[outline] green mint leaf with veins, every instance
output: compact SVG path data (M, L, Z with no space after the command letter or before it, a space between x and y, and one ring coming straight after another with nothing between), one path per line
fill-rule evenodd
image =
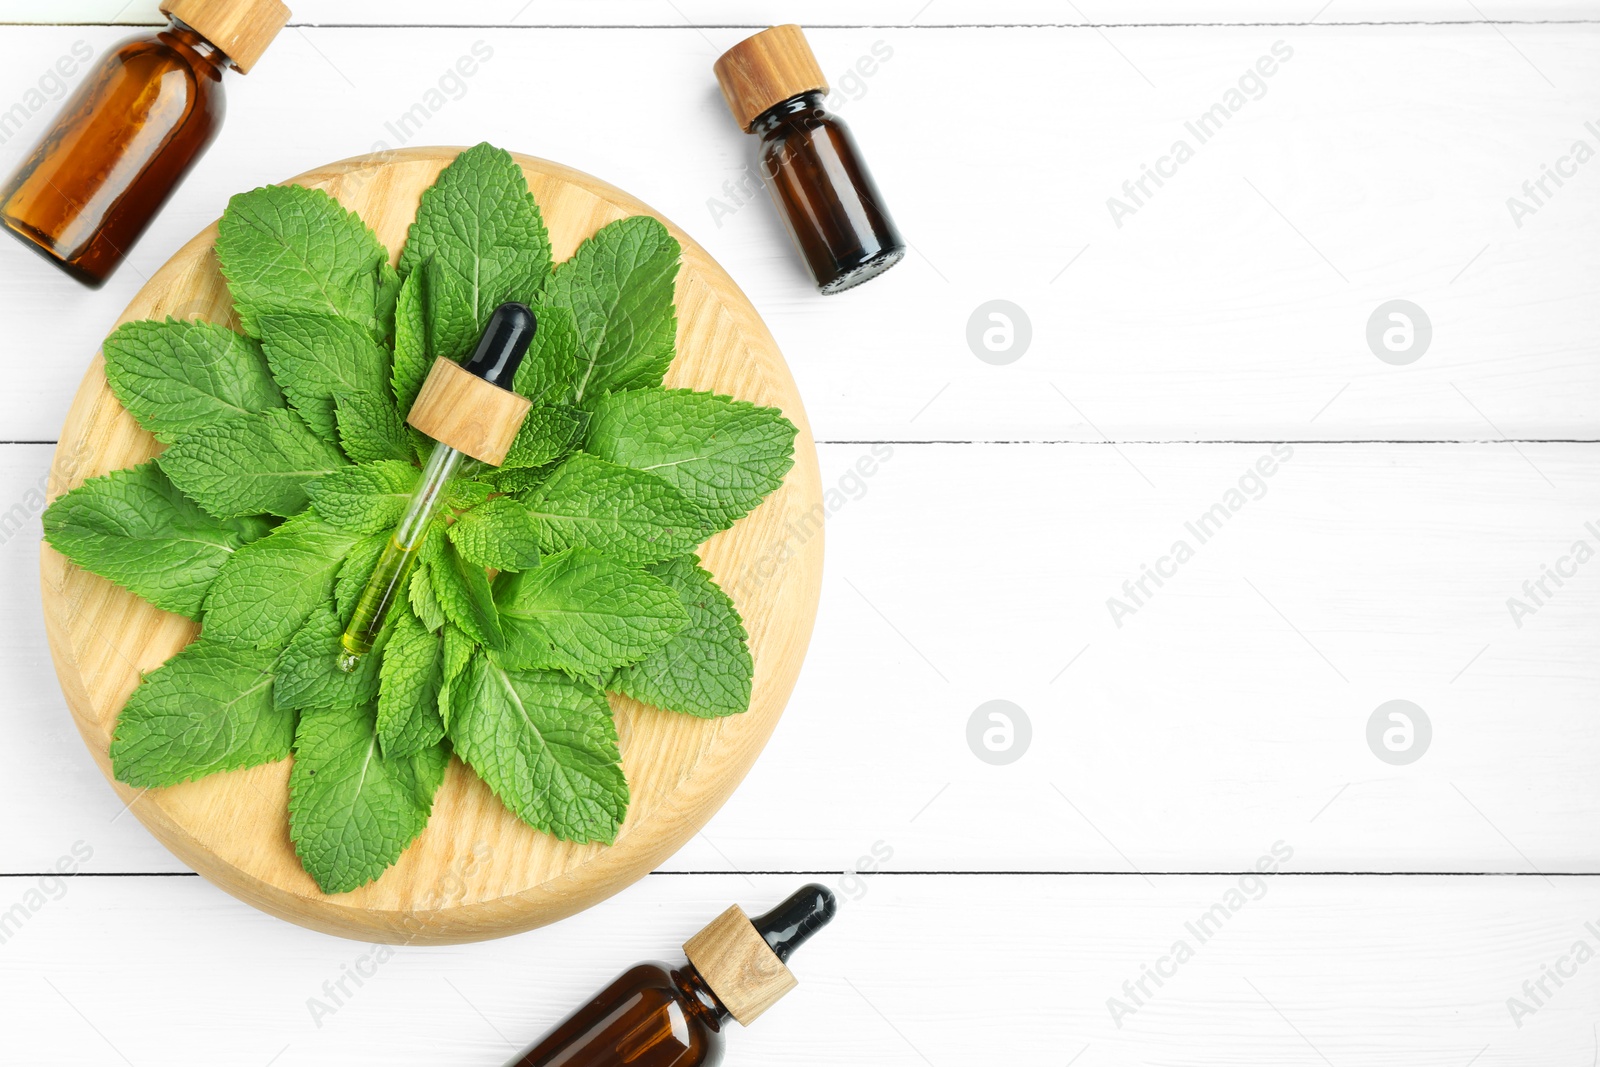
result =
M449 734L453 747L513 813L529 825L568 841L612 843L625 815L628 797L611 709L603 694L558 672L508 670L494 663L488 654L476 653L452 685Z
M654 565L648 569L676 592L688 614L688 624L660 648L639 662L617 670L606 687L663 710L676 711L700 717L719 717L747 711L751 698L753 666L744 628L735 606L694 557L685 557Z
M308 425L328 442L338 439L334 397L356 393L386 400L389 393L390 357L387 350L367 337L359 327L347 321L326 316L270 314L260 318L262 345L275 378Z
M414 612L430 631L438 631L447 621L443 608L434 592L434 580L432 574L432 566L427 558L426 551L419 550L418 557L413 567L411 576L407 581L407 599ZM433 537L439 531L431 530L426 536Z
M579 409L563 405L534 406L526 416L501 466L505 469L525 469L542 467L564 457L573 451L581 441L588 421L587 413Z
M536 331L514 377L513 390L538 405L564 403L571 401L576 383L579 340L574 315L568 308L546 305L532 307L537 324Z
M164 610L198 620L205 593L227 560L242 546L268 533L269 526L262 518L215 519L175 488L153 461L89 480L53 502L42 516L45 540L79 567L109 579Z
M448 529L448 536L462 556L470 562L500 571L521 571L538 565L540 556L538 530L525 507L508 497L501 496L461 514Z
M236 195L230 200L219 226L215 250L244 329L252 336L261 337L261 317L279 313L331 316L355 324L371 341L381 341L388 335L387 315L393 314L395 274L388 265L388 250L358 216L346 210L325 192L296 186L271 186Z
M426 536L421 549L421 558L426 564L434 599L446 619L463 630L478 643L495 649L501 645L502 637L489 582L483 567L466 560L448 540L437 522ZM418 610L418 614L432 631L430 611Z
M440 666L440 685L438 695L438 710L444 727L448 730L451 719L451 689L478 647L476 643L454 624L444 623L442 629L442 648Z
M380 654L388 635L387 629L380 635L374 650L360 660L355 671L347 673L337 667L338 639L344 628L330 605L323 603L313 611L279 656L273 698L277 707L297 709L366 705L378 697Z
M577 674L595 674L637 661L659 649L688 623L688 615L676 591L640 568L626 566L585 548L547 556L537 568L497 578L493 590L506 645L494 658L509 669L558 669Z
M398 460L410 463L413 453L411 437L394 406L387 397L363 393L334 395L335 419L340 447L353 462L362 463L384 460Z
M331 524L363 534L374 534L393 530L407 509L421 476L420 471L409 463L395 460L377 462L342 468L308 483L306 491L317 514Z
M681 555L693 549L708 534L700 510L658 475L618 465L579 452L566 460L540 485L522 497L539 530L541 548L551 552L576 547L594 548L627 562L652 562Z
M341 622L348 622L356 602L369 580L384 549L392 538L392 533L387 531L360 538L349 551L339 566L334 588L335 611Z
M391 385L397 410L402 414L407 414L434 362L434 352L428 336L427 317L427 279L433 272L430 261L423 268L412 271L405 279L400 292L396 310Z
M304 485L347 464L335 446L316 436L292 410L280 409L257 415L237 416L187 434L171 445L156 461L174 484L209 513L221 518L266 514L289 517L303 510L308 502Z
M224 565L205 599L202 630L207 637L231 640L266 648L282 648L313 612L331 598L336 575L345 556L360 538L360 534L324 523L312 512L284 523L270 534L238 549Z
M642 389L610 394L595 403L584 450L607 461L658 474L702 510L718 529L729 527L779 487L792 464L796 427L777 410L721 396L687 390Z
M103 347L106 377L114 394L140 424L162 442L169 443L188 432L239 415L257 414L284 406L284 399L273 379L259 343L222 326L206 322L180 322L170 318L165 321L136 321L123 324L107 339Z
M276 708L272 700L274 654L270 652L202 639L189 645L161 666L148 673L127 700L118 718L109 752L117 780L140 788L170 785L215 773L286 759L294 731L294 712Z
M462 152L423 194L400 261L401 272L410 275L431 258L457 299L439 300L436 292L430 294L430 322L438 353L457 357L471 350L493 310L506 301L532 302L550 276L551 256L548 234L520 167L507 152L484 143Z
M451 509L464 510L478 507L487 502L496 491L490 483L458 477L448 485L445 495L447 504Z
M576 379L571 400L587 407L609 391L660 385L674 354L676 319L672 302L681 248L658 219L637 215L608 224L580 245L574 256L557 267L542 299L544 304L571 314L578 338Z
M371 706L309 710L302 713L294 741L295 758L289 780L289 833L303 866L325 893L344 893L369 883L383 873L419 835L429 819L435 795L444 778L449 755L441 744L404 756L389 757L381 753Z
M389 627L392 631L383 650L380 690L377 709L377 730L382 751L387 758L406 756L437 745L444 736L444 725L438 710L442 640L441 635L429 631L405 604L397 604L392 612Z

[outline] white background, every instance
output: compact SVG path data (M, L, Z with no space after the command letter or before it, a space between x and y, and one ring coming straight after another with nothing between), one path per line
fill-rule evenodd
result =
M18 503L30 521L1 544L0 912L21 903L27 919L0 947L0 1062L24 1064L499 1064L627 964L662 957L732 900L759 909L812 877L845 898L840 919L793 960L802 987L731 1044L730 1064L1375 1065L1590 1067L1600 1061L1600 959L1575 966L1517 1021L1506 1004L1583 942L1600 952L1600 562L1588 562L1517 625L1506 603L1600 527L1600 160L1583 166L1518 225L1506 203L1581 140L1600 148L1600 8L1573 0L1312 0L852 3L298 0L295 19L252 75L232 80L223 136L107 287L82 290L9 241L0 246L0 513ZM724 810L661 871L578 918L492 944L401 949L331 1014L316 1020L307 1003L375 950L269 919L191 875L125 814L79 742L53 678L37 604L38 485L85 363L142 280L240 191L397 140L387 129L480 39L495 55L408 143L493 143L571 164L631 191L686 228L730 270L774 330L805 395L827 484L838 489L818 629L796 694L766 753ZM828 72L890 52L836 95L914 252L881 280L831 299L814 294L767 201L733 202L755 145L731 124L709 70L717 53L768 22L800 19ZM78 40L98 53L157 14L152 0L0 2L0 110L20 101ZM1106 204L1281 40L1293 53L1246 105L1119 228ZM1293 449L1219 533L1118 627L1106 604L1239 482L1276 441ZM1434 325L1431 346L1409 366L1381 362L1366 343L1368 316L1397 297L1420 304ZM1021 706L1033 729L1022 759L991 767L967 747L968 717L994 698ZM1433 740L1415 763L1391 766L1367 747L1368 717L1393 698L1424 708ZM1023 308L1033 341L1013 364L981 362L965 340L969 315L992 298ZM1277 844L1293 854L1204 945L1185 930ZM1114 1021L1107 1002L1184 938L1196 951L1135 1013ZM8 171L49 123L53 103L0 148ZM44 877L73 848L93 854L69 882ZM855 465L887 441L892 455L862 478Z

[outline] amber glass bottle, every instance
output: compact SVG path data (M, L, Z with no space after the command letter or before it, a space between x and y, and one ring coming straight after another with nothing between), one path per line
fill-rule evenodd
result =
M823 106L827 83L798 25L774 26L745 40L719 58L713 68L739 127L760 137L759 169L783 220L822 293L836 293L870 279L902 260L906 247L847 125Z
M276 0L170 0L161 7L172 20L160 33L133 37L115 47L85 79L55 123L0 192L0 224L77 280L96 288L108 278L218 132L224 113L223 73L229 65L246 72L289 17L288 9Z
M785 964L791 952L831 919L837 907L832 892L816 884L806 886L764 915L751 920L735 905L683 946L689 961L676 969L660 963L643 963L631 968L506 1067L714 1067L722 1061L724 1027L730 1016L746 1026L798 983Z

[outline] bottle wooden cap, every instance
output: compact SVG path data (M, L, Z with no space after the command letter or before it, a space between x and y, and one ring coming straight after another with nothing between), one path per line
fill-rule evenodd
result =
M714 64L714 70L724 96L740 128L748 132L757 117L772 106L804 92L828 90L828 84L800 26L787 24L772 27L746 39L724 53Z
M248 73L287 22L292 12L280 0L162 0L160 11L185 23L222 51L241 73Z
M685 954L711 990L739 1023L747 1026L799 983L738 905L733 905L683 945Z
M436 359L407 416L407 423L425 434L474 458L493 465L503 462L531 406L531 402L518 394L477 377L449 358L441 356Z

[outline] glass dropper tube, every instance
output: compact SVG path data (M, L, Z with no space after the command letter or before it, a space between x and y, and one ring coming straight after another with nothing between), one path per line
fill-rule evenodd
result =
M394 598L402 595L420 550L422 541L447 486L468 456L449 445L438 443L433 449L418 488L378 561L354 608L350 621L340 639L339 668L346 672L353 672L364 655L371 651Z
M340 641L336 664L346 673L355 671L363 657L372 651L395 600L403 595L424 539L452 479L479 464L473 457L442 441L435 444L416 490L357 601ZM527 306L514 302L501 305L491 316L472 356L461 365L463 369L490 384L509 389L538 324Z

